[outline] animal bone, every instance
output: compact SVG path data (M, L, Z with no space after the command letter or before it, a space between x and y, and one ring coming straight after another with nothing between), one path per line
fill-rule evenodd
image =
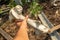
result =
M39 23L41 22L34 20L28 18L27 23L31 25L33 27L39 30L44 32L44 33L48 31L49 29L43 25ZM19 14L12 8L10 12L9 19L10 17L10 21L12 21L14 19L19 19L23 20L25 17L21 14ZM20 9L19 8L19 10L20 10Z
M11 9L9 13L9 20L12 21L14 19L19 19L19 15L22 14L22 10L23 10L22 6L18 5L17 6ZM16 12L17 12L17 13L16 14ZM13 15L12 16L12 14L13 14Z

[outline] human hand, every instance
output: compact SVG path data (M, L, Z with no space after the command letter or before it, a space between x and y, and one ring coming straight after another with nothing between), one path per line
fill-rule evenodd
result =
M14 39L15 40L29 40L27 30L27 22L28 16L26 16L24 20L16 23L18 24L16 25L20 26L20 27Z

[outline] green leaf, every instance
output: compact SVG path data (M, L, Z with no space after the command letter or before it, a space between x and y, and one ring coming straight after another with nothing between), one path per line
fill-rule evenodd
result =
M39 13L39 11L41 11L43 7L38 4L38 3L34 1L34 2L31 3L30 8L29 7L30 13L31 15L35 15Z

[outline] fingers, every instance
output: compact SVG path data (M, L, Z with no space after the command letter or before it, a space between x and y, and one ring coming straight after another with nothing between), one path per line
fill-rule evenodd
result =
M27 15L24 20L25 21L27 21L28 17L28 15Z
M19 22L18 21L17 26L20 26L22 22Z
M21 27L26 28L27 26L27 21L28 17L27 15L23 21L22 20Z
M27 21L28 17L27 15L24 20L23 19L22 24L27 25Z
M19 26L23 24L26 24L27 23L28 15L27 15L23 21L19 20L17 20L17 26Z
M23 20L16 20L15 23L16 21L17 26L20 26Z

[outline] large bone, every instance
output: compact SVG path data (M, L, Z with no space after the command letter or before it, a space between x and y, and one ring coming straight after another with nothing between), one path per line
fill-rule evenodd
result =
M47 18L44 13L43 11L42 13L38 15L43 24L49 28L55 27L54 26L53 24L52 26L52 24ZM50 35L52 39L53 40L60 40L60 36L56 30L55 32L54 32L51 34ZM57 27L57 29L58 29L58 28ZM52 30L53 29L51 29L51 30Z
M33 27L41 31L46 32L50 29L49 28L44 26L45 25L40 24L39 21L33 20L28 18L27 23L31 25ZM22 19L26 18L21 14L19 14L12 8L10 12L10 15L9 15L11 22L13 18L18 19L24 20Z

